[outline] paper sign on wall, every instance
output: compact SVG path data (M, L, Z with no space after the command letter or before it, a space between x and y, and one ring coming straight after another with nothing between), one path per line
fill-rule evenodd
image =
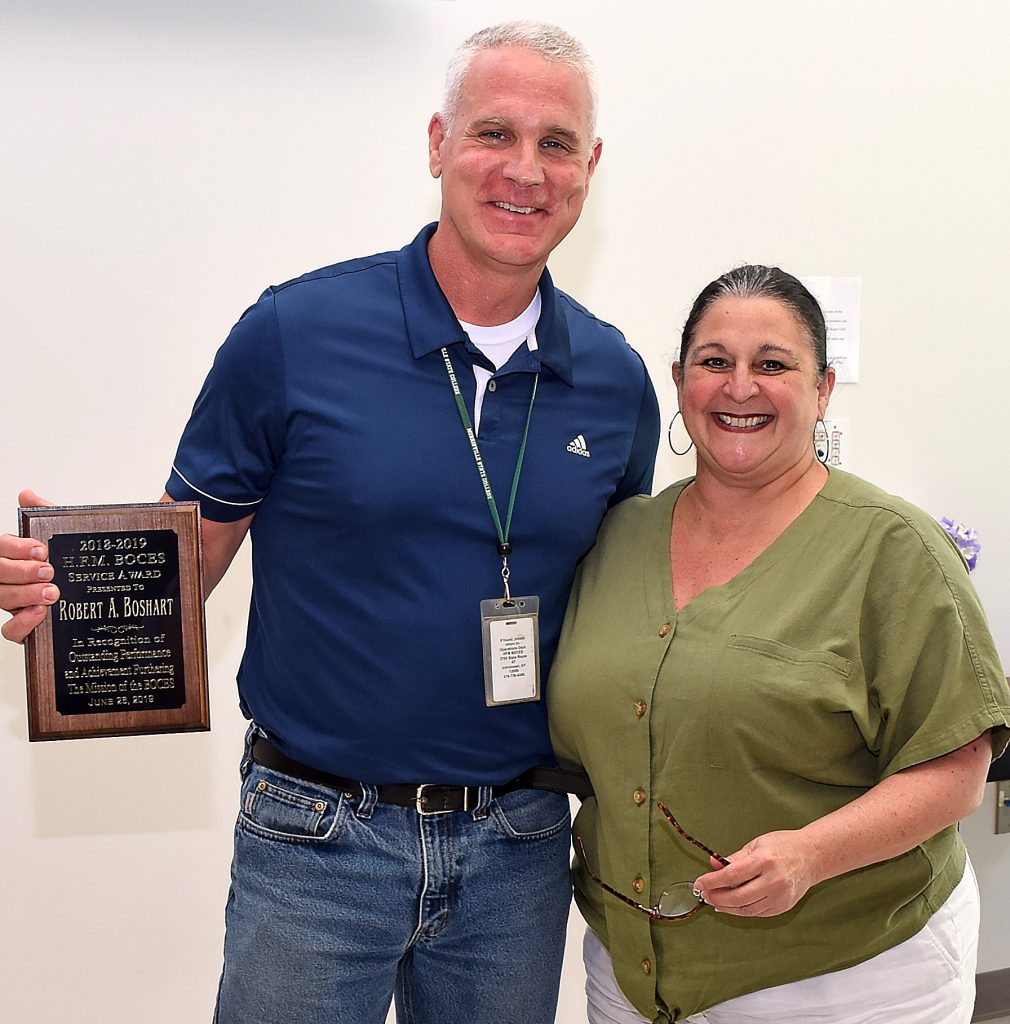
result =
M836 381L840 383L855 383L859 379L860 307L861 277L847 277L809 276L800 278L802 282L819 301L824 315L827 331L827 347L828 363L836 370Z

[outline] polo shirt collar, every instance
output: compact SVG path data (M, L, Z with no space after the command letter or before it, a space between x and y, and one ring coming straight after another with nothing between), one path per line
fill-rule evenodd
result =
M408 337L414 358L419 359L449 345L466 342L466 335L433 274L428 257L427 246L437 227L437 222L423 228L411 243L398 252L396 262L401 300ZM536 330L538 349L530 354L532 371L547 368L569 386L573 385L571 347L568 326L559 304L558 295L546 267L539 281L542 307Z

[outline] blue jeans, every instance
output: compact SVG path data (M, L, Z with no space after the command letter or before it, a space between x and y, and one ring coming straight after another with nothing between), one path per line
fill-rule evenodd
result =
M568 800L565 795L521 790L493 799L485 788L475 810L421 816L415 809L377 803L373 786L357 797L294 779L246 760L226 918L225 960L214 1021L222 1024L382 1024L395 994L399 1024L550 1024L554 1021L570 897Z

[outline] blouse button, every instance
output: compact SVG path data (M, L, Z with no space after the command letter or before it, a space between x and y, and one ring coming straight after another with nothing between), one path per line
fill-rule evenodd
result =
M635 702L635 707L636 715L640 718L646 714L647 708L647 703L643 700L639 700Z
M660 638L665 638L670 632L672 627L670 623L664 623L660 628L658 634Z
M647 958L643 959L641 964L642 970L644 975L649 976L652 971L652 967L651 960Z
M497 385L495 380L492 379L488 381L487 388L490 392L495 392Z
M645 803L647 796L646 791L640 787L633 792L633 800L639 806Z
M644 881L640 876L634 879L632 885L633 891L637 894L641 894L644 890Z

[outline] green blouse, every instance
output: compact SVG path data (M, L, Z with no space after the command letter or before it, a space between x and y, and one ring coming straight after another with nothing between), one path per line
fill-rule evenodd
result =
M648 906L670 882L693 879L710 868L706 856L674 832L655 805L661 799L689 833L725 855L769 830L797 829L853 800L892 773L952 751L992 727L994 752L1010 739L1010 693L985 619L962 558L947 534L922 511L844 472L832 471L822 491L781 536L730 582L704 591L677 614L670 581L669 532L673 507L687 480L652 498L631 498L610 512L575 581L548 692L552 739L561 765L586 768L596 789L574 822L593 869L608 884ZM773 918L740 918L704 909L682 921L656 923L600 889L576 859L576 900L588 923L609 949L623 992L645 1017L676 1021L737 995L852 966L909 938L947 898L964 870L965 849L953 825L905 854L814 886L793 910Z

